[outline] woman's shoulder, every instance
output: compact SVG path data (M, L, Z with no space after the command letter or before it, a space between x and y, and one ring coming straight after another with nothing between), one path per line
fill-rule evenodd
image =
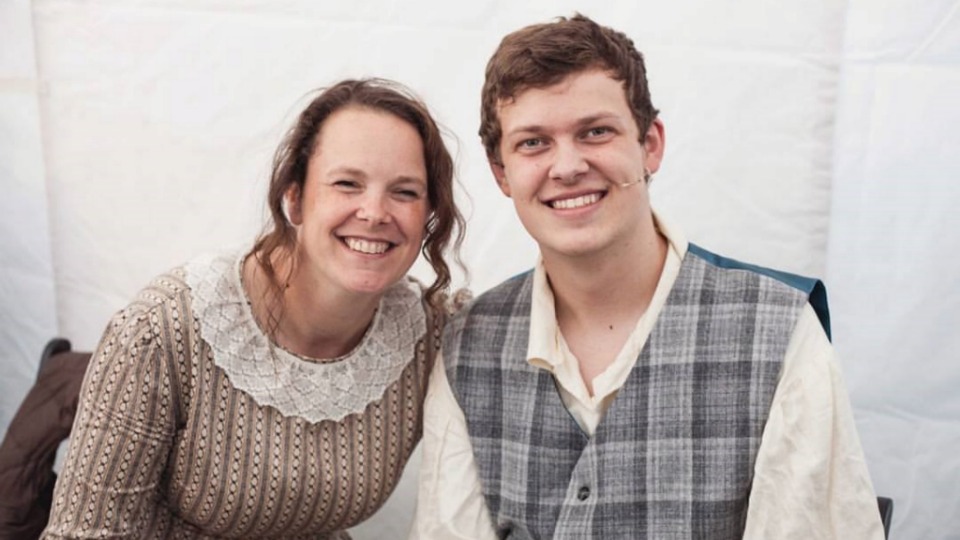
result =
M240 254L234 252L214 254L204 254L169 269L152 278L136 295L134 300L120 312L128 315L153 313L157 314L173 312L185 316L193 315L195 299L198 291L216 289L216 284L229 277L230 269L234 268Z
M137 294L137 299L147 308L154 307L183 299L185 293L189 292L189 287L186 282L184 267L180 265L169 269L151 279Z
M442 310L447 317L455 315L461 311L473 298L473 292L467 288L460 288L448 293L440 293L438 300L438 309Z
M428 288L421 280L409 275L392 288L408 289L416 292L426 312L433 317L446 318L456 314L473 299L473 293L467 288L459 288L452 291L448 290L438 291L432 298L428 298L426 294Z
M154 277L138 291L130 302L117 311L113 317L114 325L119 320L128 321L144 321L154 314L168 309L173 305L178 308L177 304L189 303L186 297L188 288L184 280L183 267L179 266L170 269Z

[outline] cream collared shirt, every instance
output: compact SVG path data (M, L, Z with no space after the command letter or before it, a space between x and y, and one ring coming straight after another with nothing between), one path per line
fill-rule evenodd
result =
M780 381L775 393L757 457L744 538L757 540L792 539L882 540L884 536L876 501L847 396L833 349L809 303L801 314L785 354ZM417 512L410 538L425 540L481 540L497 538L482 492L464 415L451 391L441 358L432 372L425 404L423 447ZM593 380L594 395L590 395L580 374L577 359L568 348L556 323L554 299L541 262L535 267L527 362L554 374L564 404L584 431L592 435L635 363L675 281L687 249L687 240L656 215L658 228L670 242L665 264L651 303L612 364Z

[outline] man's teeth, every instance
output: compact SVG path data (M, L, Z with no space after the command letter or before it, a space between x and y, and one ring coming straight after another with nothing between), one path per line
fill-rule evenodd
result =
M586 206L598 202L602 196L598 193L591 194L569 199L563 199L552 201L552 207L556 209L571 209Z
M384 253L390 246L390 242L378 241L374 241L352 238L346 238L345 242L350 249L356 251L369 254L377 254Z

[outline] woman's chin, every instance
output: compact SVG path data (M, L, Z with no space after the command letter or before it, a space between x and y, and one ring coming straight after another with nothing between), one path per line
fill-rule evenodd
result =
M359 273L348 277L342 283L343 288L347 291L355 294L367 296L384 294L388 289L399 281L404 276L400 275L398 276L392 275L388 276L376 274L370 275L363 275L366 273Z

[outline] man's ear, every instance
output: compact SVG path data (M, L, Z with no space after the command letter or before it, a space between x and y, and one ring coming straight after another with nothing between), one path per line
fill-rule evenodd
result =
M510 197L511 195L509 185L506 178L504 167L502 164L498 163L492 158L488 158L488 163L493 174L500 189L505 196Z
M287 218L290 223L295 226L301 225L303 220L302 211L302 190L298 184L292 184L286 191L284 195L283 207Z
M645 170L652 174L658 170L662 161L665 145L665 134L663 122L659 119L655 119L651 124L642 140L642 144L645 152L644 165Z

